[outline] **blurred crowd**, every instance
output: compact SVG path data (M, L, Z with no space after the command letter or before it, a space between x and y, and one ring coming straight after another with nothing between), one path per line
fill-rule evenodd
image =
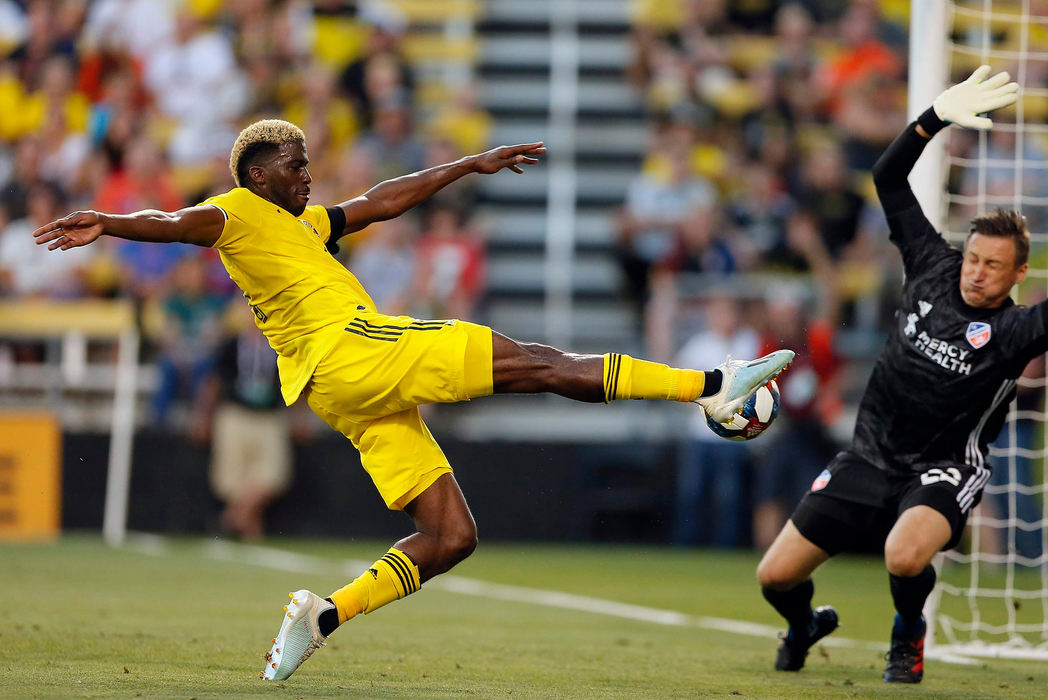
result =
M886 226L873 190L870 170L877 157L906 124L906 25L908 4L873 0L729 2L725 0L656 1L638 1L633 36L635 55L630 77L645 99L652 138L641 171L630 186L619 223L619 254L633 297L640 303L659 302L668 278L691 272L731 275L759 273L814 277L830 273L846 307L876 292L893 261L883 254ZM903 14L889 15L881 8L902 4Z
M224 336L238 332L231 305L243 304L214 252L179 244L161 246L104 238L88 247L55 254L33 244L31 230L72 210L90 208L117 214L150 208L173 211L234 187L228 168L229 149L239 130L255 119L277 117L299 124L307 133L314 203L329 205L354 197L380 181L484 149L490 136L490 116L478 108L471 85L425 82L405 46L413 26L394 3L329 0L0 0L0 298L131 298L141 310L142 325L162 377L155 405L158 420L162 424L176 395L194 395L211 370ZM475 193L465 181L442 192L425 209L344 240L338 256L351 265L384 311L433 317L470 316L484 284L484 240L471 216Z

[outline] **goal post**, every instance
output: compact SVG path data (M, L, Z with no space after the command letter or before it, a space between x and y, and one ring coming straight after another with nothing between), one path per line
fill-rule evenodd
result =
M1031 11L1031 0L929 0L911 3L909 78L909 112L912 119L953 79L982 63L1011 72L1023 90L1015 108L995 114L995 129L989 134L950 129L946 137L934 140L910 180L929 219L954 245L964 241L971 216L998 207L1017 209L1027 215L1031 231L1031 260L1027 281L1017 288L1017 300L1027 303L1048 297L1048 127L1048 92L1042 85L1048 66L1048 18ZM936 558L939 580L924 610L929 623L926 644L929 655L944 658L960 656L1048 659L1048 487L1045 483L1045 359L1039 357L1037 370L1019 379L1020 391L1026 392L1022 403L1013 401L1000 436L990 450L994 475L970 518L968 534L959 547Z
M948 77L947 35L944 29L948 24L948 4L946 0L929 0L912 3L909 42L910 65L907 90L908 105L907 112L908 119L913 122L944 88ZM941 139L932 139L911 172L910 181L915 194L929 220L934 223L941 223L944 205L943 196L945 142Z

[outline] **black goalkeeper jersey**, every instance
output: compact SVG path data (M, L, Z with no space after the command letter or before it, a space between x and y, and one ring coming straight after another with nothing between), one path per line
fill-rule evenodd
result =
M923 471L936 464L965 464L986 468L987 445L997 436L1016 388L1016 381L1030 360L1047 349L1046 302L1030 307L1016 305L1009 298L997 309L978 309L964 304L959 289L962 253L948 245L927 220L905 179L927 142L910 126L888 149L875 168L875 182L887 216L893 242L901 251L907 278L894 325L861 400L851 451L883 470L905 473Z

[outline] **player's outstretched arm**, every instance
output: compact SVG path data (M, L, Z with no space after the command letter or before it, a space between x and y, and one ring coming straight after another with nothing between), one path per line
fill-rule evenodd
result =
M522 166L537 164L537 156L547 152L542 142L501 146L479 154L464 157L456 161L386 181L375 186L362 195L337 205L345 212L346 222L344 230L340 232L333 231L331 237L332 242L342 235L361 230L373 222L387 220L398 216L424 201L441 189L464 176L473 173L492 174L504 169L509 169L519 174L524 172Z
M103 234L130 240L152 242L181 242L210 247L219 239L224 226L225 218L221 211L212 206L186 208L173 212L165 212L154 210L145 210L125 215L114 215L91 211L78 211L51 222L35 230L33 235L38 245L47 244L49 250L65 250L90 244Z

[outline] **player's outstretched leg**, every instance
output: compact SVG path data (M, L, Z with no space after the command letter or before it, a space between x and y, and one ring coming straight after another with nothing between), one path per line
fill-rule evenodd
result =
M730 420L732 415L742 410L746 402L760 387L776 378L793 360L795 353L790 350L777 350L759 359L748 361L733 361L729 356L724 363L716 368L721 371L723 377L720 391L710 396L701 397L695 400L714 421L722 423Z
M554 393L580 401L596 402L633 399L663 400L699 403L716 420L723 422L739 411L756 390L776 377L793 359L794 351L780 350L754 361L728 361L709 371L675 368L617 353L594 355L567 353L552 347L535 343L521 343L492 332L492 388L494 393Z

